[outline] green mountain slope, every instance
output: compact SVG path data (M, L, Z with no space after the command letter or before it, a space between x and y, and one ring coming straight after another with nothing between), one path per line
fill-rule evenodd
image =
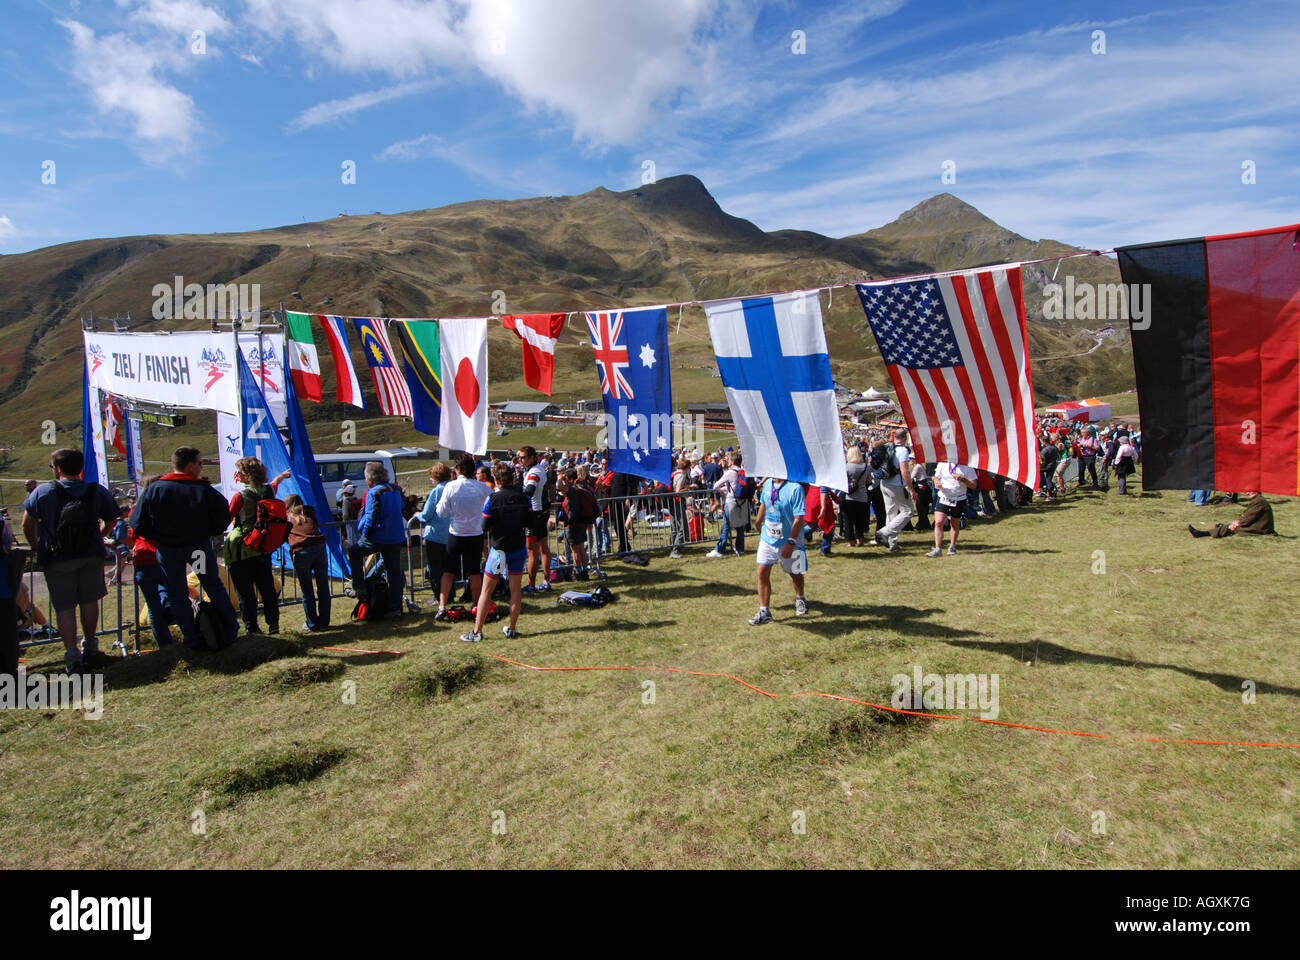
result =
M698 179L683 175L619 193L600 188L578 196L471 202L391 215L349 216L240 234L152 236L79 241L0 259L0 441L21 449L37 444L42 419L71 429L79 419L79 316L131 315L136 330L197 328L202 321L152 321L153 287L181 275L186 283L258 284L262 306L344 314L418 317L489 314L495 291L503 291L508 312L628 306L748 294L1075 252L1056 241L1033 242L1007 231L949 193L931 198L879 229L840 239L794 230L767 232L722 210ZM1092 354L1037 363L1034 370L1037 398L1126 389L1133 381L1125 331ZM835 375L850 387L888 386L882 364L855 294L837 289L825 316ZM721 383L708 371L713 359L702 309L686 308L678 333L676 310L669 319L676 396L680 402L722 399ZM1054 263L1024 270L1033 357L1081 354L1097 341L1089 333L1105 323L1043 321L1040 294ZM575 317L557 352L557 399L595 396L596 383L582 326ZM493 398L525 398L518 341L498 325L490 328L490 378ZM1061 272L1108 283L1119 279L1111 260L1090 258L1066 261ZM342 418L342 409L328 403L311 411L316 420ZM331 364L325 363L327 396L333 388Z

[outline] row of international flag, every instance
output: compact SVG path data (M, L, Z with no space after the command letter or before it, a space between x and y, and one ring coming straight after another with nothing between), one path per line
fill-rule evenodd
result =
M1300 225L1250 233L1117 248L1123 282L1150 285L1149 310L1141 323L1130 321L1143 433L1144 488L1253 490L1288 495L1300 494ZM1031 369L1020 264L855 284L921 461L963 463L1038 488L1039 472ZM749 472L845 489L838 409L817 290L703 303L717 363ZM382 414L406 417L447 446L481 453L486 445L487 319L389 320L288 313L289 363L300 395L321 400L320 374L312 335L313 319L325 332L337 373L337 400L365 407L349 347L349 325L360 340ZM585 314L609 425L613 469L664 481L671 473L672 436L662 430L673 411L665 306ZM555 347L568 313L504 316L503 325L520 337L527 385L551 395Z

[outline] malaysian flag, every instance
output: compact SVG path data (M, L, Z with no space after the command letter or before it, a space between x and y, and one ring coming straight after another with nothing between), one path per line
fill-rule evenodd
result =
M368 318L352 318L362 345L363 353L369 366L382 413L395 416L413 417L412 401L408 386L394 359L394 355L381 320Z
M1039 485L1039 462L1034 434L1033 401L1020 270L1019 266L967 271L949 275L875 284L857 284L856 288L886 364L921 461L961 463L1016 480L1036 490Z

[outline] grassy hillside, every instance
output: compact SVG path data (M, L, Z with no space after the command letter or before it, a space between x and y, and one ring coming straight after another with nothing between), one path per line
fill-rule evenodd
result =
M842 240L790 229L768 233L721 210L698 179L683 175L630 191L594 190L579 196L468 203L391 215L350 216L241 234L155 236L80 241L0 259L0 443L13 447L21 462L0 470L6 476L43 457L38 438L47 417L75 438L79 422L80 316L131 315L136 330L197 328L202 321L152 321L153 286L183 275L186 282L259 284L262 306L356 315L443 316L488 314L499 289L510 312L639 305L749 294L1067 252L1073 249L1050 241L1032 242L1004 230L950 194L932 198L883 228ZM1045 358L1033 371L1039 399L1128 388L1133 378L1125 335L1094 353L1075 358L1096 343L1087 330L1099 323L1041 321L1040 291L1051 275L1037 267L1027 267L1025 281L1033 356ZM833 365L838 380L856 388L888 385L880 358L853 291L840 290L822 297ZM721 382L706 371L714 361L702 310L694 307L670 318L670 348L677 401L722 400ZM595 397L597 387L584 331L575 318L557 350L556 399ZM526 398L518 340L497 326L490 333L491 396L502 399ZM1112 262L1092 258L1066 262L1079 278L1116 279ZM332 364L325 362L327 396L333 391ZM318 414L337 420L337 408Z
M108 669L104 717L96 722L77 713L0 711L0 840L9 867L985 867L1296 868L1298 749L1146 742L1143 737L1296 743L1300 657L1285 610L1300 572L1295 502L1275 506L1281 539L1192 540L1184 525L1232 518L1236 507L1193 508L1179 496L1081 497L971 526L956 557L925 558L921 534L906 535L900 554L837 549L829 561L814 557L808 581L811 615L794 619L788 580L775 577L774 625L752 629L743 622L755 611L753 556L706 562L698 545L681 562L656 558L648 569L612 568L615 603L599 611L564 610L543 599L526 600L519 641L505 642L496 626L473 648L425 613L391 625L343 626L316 637L244 640L222 655L193 659L154 652ZM888 705L894 675L923 672L997 674L1001 721L1109 735L1101 740L954 720L909 719L858 704L792 695L815 690ZM626 670L538 673L493 658L497 655L541 667L632 667ZM671 672L668 667L735 675L781 697L773 700L726 678ZM45 647L28 667L53 670L59 656ZM1255 702L1243 703L1243 682L1255 685Z

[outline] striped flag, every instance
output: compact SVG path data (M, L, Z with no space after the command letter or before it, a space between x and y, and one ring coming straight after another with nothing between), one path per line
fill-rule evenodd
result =
M409 389L402 374L395 361L394 354L385 332L382 320L369 318L353 318L366 360L369 366L382 413L393 416L413 417L412 402Z
M1126 296L1142 426L1142 489L1214 489L1238 492L1257 491L1291 497L1300 494L1300 223L1267 230L1116 248Z
M975 467L1037 489L1040 481L1037 447L1034 436L1033 402L1020 267L1011 266L877 284L857 284L856 288L878 344L922 462L950 461Z
M348 403L364 409L364 400L350 353L344 318L338 316L318 315L326 335L335 367L337 384L336 397L338 402Z

